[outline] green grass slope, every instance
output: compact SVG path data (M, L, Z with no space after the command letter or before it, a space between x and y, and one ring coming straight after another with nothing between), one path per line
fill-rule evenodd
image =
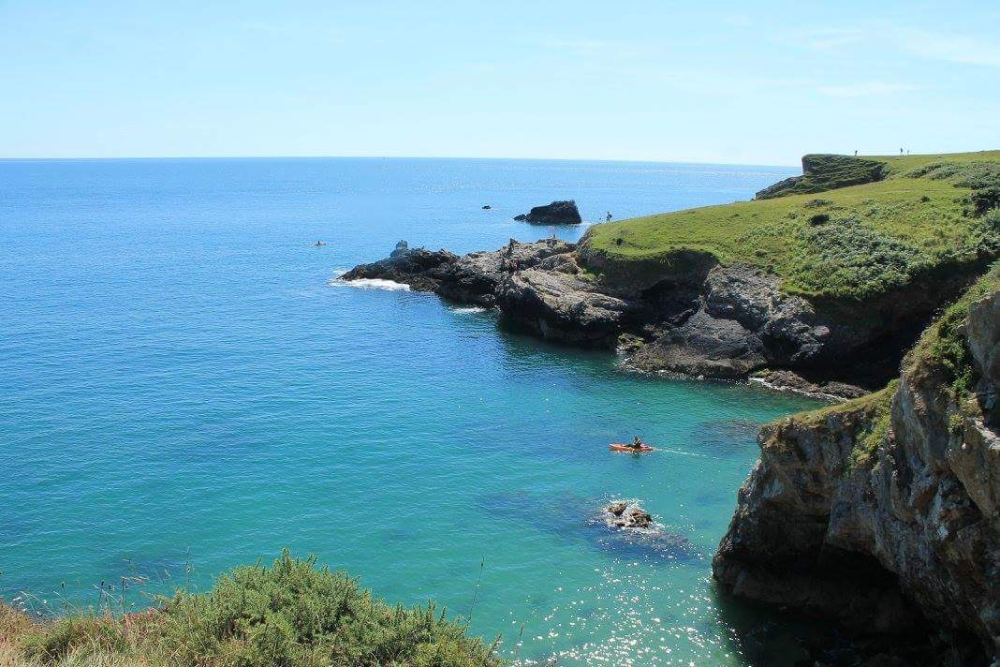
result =
M285 553L270 568L259 566L241 567L220 578L211 592L201 595L181 593L160 601L160 607L140 613L114 615L107 608L101 613L77 613L53 620L37 620L0 603L0 665L104 665L287 666L310 665L493 667L504 663L478 639L467 637L464 626L447 620L432 605L407 608L386 605L345 575L316 567L314 559L297 560Z
M711 256L722 264L745 263L778 275L786 292L811 297L856 300L879 298L935 271L977 271L1000 254L1000 211L985 194L1000 186L1000 151L963 154L865 158L865 162L882 162L886 177L876 182L832 189L819 193L795 194L632 219L591 227L581 244L581 255L593 271L627 274L629 265L676 267L675 258L691 256L692 252Z

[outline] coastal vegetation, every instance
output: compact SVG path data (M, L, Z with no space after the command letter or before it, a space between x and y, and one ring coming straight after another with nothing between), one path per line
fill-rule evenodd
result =
M958 405L964 405L967 397L978 381L972 354L965 333L971 304L988 294L1000 291L1000 261L984 275L959 299L948 307L937 321L926 329L918 342L904 360L905 368L910 372L931 371L942 374L944 387Z
M870 170L873 163L880 165L880 180L856 184L858 171L848 167L856 158L818 159L825 156L806 156L803 162L812 164L812 176L789 187L787 191L761 199L650 216L592 227L582 243L586 254L601 256L601 267L669 265L690 252L709 254L724 265L745 263L779 276L784 292L809 297L860 301L881 297L920 278L931 278L945 272L977 272L1000 253L1000 215L992 205L995 188L1000 185L1000 151L974 153L856 159L860 170Z
M235 666L310 665L489 667L502 664L493 647L467 635L464 625L449 620L432 604L410 608L392 606L374 597L345 574L317 566L315 557L296 559L286 551L268 567L260 565L240 567L220 577L211 591L203 594L181 593L158 599L155 607L141 613L115 614L109 609L73 613L54 619L37 618L0 604L0 665L101 665L105 666L160 665L231 665Z

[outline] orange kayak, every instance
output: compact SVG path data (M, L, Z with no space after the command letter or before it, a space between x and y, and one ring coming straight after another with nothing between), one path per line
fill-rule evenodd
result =
M618 443L613 443L608 446L612 451L623 452L640 453L654 451L656 450L652 447L645 445L639 448L636 448L630 445Z

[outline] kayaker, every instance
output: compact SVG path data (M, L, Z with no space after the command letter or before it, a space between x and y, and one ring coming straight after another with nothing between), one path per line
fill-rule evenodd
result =
M635 436L630 446L634 449L638 450L642 449L646 446L644 442L637 436Z

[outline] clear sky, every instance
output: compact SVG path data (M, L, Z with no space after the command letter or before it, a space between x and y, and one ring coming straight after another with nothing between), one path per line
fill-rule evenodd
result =
M231 156L285 155L523 157L794 164L804 152L893 153L904 147L916 152L1000 149L1000 1L911 2L842 0L838 2L653 2L648 0L456 2L308 1L90 2L86 0L0 0L0 157Z

